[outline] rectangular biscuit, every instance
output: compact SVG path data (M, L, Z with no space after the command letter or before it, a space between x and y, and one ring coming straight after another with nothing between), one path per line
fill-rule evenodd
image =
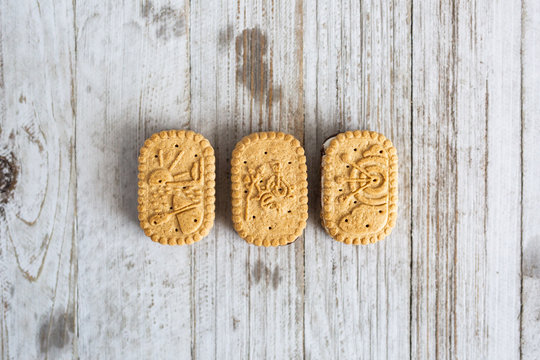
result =
M248 242L260 246L274 246L283 245L293 242L302 232L306 225L306 221L308 216L307 177L306 159L300 142L291 135L278 132L263 132L252 134L243 138L235 147L231 161L232 199L232 211L234 227L238 234Z
M395 224L397 215L397 207L398 181L397 177L398 163L397 152L390 140L378 133L367 131L347 131L327 140L324 144L322 162L322 180L321 193L322 207L321 218L323 227L334 239L349 244L360 244L374 243L388 235Z
M138 171L138 207L140 226L151 239L162 244L176 245L189 244L199 240L210 232L215 216L215 162L214 151L208 140L201 135L191 131L181 131L171 130L156 133L146 140L140 151Z

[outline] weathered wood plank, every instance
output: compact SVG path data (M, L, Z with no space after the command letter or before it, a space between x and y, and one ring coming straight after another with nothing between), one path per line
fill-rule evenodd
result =
M79 330L79 351L81 358L126 358L136 356L142 358L185 358L191 355L191 250L189 246L177 247L163 246L146 238L137 223L137 154L144 140L157 130L189 128L189 3L185 1L151 1L130 3L93 1L77 2L77 135L79 274L79 314L81 326Z
M409 356L410 284L410 215L411 124L410 109L411 84L410 61L411 57L410 18L411 1L394 1L387 3L376 1L365 1L348 3L307 1L306 7L305 42L306 139L310 176L310 195L311 211L306 236L305 346L307 358L405 358ZM391 138L399 154L399 220L390 237L374 245L362 246L346 245L332 240L319 224L320 200L320 151L323 141L336 133L350 129L366 129L378 131Z
M521 146L521 71L520 67L521 3L504 1L494 2L486 1L486 11L479 11L476 18L490 18L494 36L482 39L492 51L486 58L491 62L488 80L489 104L488 108L487 153L487 212L486 235L487 279L486 288L487 358L515 358L519 357L520 338L519 329L521 273L521 181Z
M522 100L522 167L523 171L522 214L522 283L521 343L521 353L523 359L540 359L540 226L538 212L540 201L540 162L538 158L540 151L540 66L539 60L540 56L540 5L538 1L525 0L522 9Z
M456 186L455 167L456 156L454 107L453 102L455 81L452 77L455 70L455 56L452 52L452 27L455 20L451 7L447 6L436 9L435 4L425 3L415 3L413 10L413 183L413 195L411 199L413 211L412 296L411 350L413 358L425 358L450 357L450 341L455 338L453 319L450 319L454 304L452 295L454 272L454 263L456 208L455 194Z
M72 2L43 0L33 3L5 0L0 7L0 278L2 300L0 356L4 358L304 358L515 358L540 358L540 291L538 205L540 199L538 153L540 9L536 1L414 2L409 0L345 2L308 0L264 1L200 1L144 0L126 4L96 0ZM217 223L209 236L193 246L167 247L152 243L139 229L136 211L137 153L146 136L166 128L190 128L206 135L215 147L217 162ZM360 128L381 131L395 142L400 158L399 222L390 237L374 246L351 247L334 241L319 226L319 149L325 138L341 131ZM304 239L281 249L261 249L247 244L234 233L230 219L229 159L233 147L242 136L258 130L282 130L305 140L310 180L310 217Z
M413 13L413 194L412 201L413 213L412 358L516 358L519 354L520 182L515 179L520 179L519 48L520 8L516 3L483 1L475 3L466 2L444 3L414 2Z
M215 147L217 160L217 220L212 235L194 246L194 354L200 358L263 358L290 359L303 357L303 238L298 239L293 245L274 249L249 246L232 229L230 210L229 160L236 142L251 132L272 130L288 132L303 140L303 115L302 0L273 2L259 1L217 1L194 4L191 15L191 39L192 127L208 136Z
M237 264L227 264L231 249L222 248L223 239L234 238L230 223L223 225L228 219L228 212L230 200L226 200L227 167L222 163L230 152L229 143L225 140L231 136L228 132L225 120L231 116L228 104L228 97L218 98L217 95L220 87L226 86L226 73L217 64L217 26L221 17L218 2L207 3L197 2L191 7L190 20L190 33L191 91L192 129L205 135L212 144L216 153L216 218L214 227L208 236L193 246L192 253L192 318L192 354L194 358L203 359L216 358L218 345L218 327L225 330L220 335L221 343L228 350L220 349L223 355L230 356L230 351L234 350L239 357L244 357L248 354L246 344L247 338L241 339L248 334L245 330L247 322L242 316L246 312L244 267ZM235 332L239 325L234 323L234 319L241 321L240 332ZM227 343L228 338L231 342L230 348ZM221 274L221 282L216 281Z
M71 1L49 1L36 2L2 1L0 13L0 212L0 280L2 297L1 322L1 355L2 359L41 358L69 359L76 356L77 272L77 247L75 233L75 167L73 150L75 126L73 95L74 33L74 15Z

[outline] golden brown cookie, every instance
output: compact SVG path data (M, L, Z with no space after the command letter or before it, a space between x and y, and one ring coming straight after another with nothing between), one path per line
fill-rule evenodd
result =
M397 153L390 140L378 133L367 131L347 131L327 140L324 145L322 161L322 210L321 217L323 226L334 239L349 244L360 244L374 243L388 235L395 224L397 215L398 187L397 178L398 162Z
M208 234L213 224L215 213L215 162L214 151L208 140L201 135L191 131L182 131L170 130L156 133L146 140L140 151L139 161L138 206L140 225L146 234L154 241L164 244L174 245L191 244Z
M238 234L248 242L260 246L274 246L283 245L293 242L302 232L306 225L306 221L308 216L307 177L306 159L300 142L291 135L278 132L263 132L252 134L243 138L235 147L231 161L232 199L232 210L234 227Z

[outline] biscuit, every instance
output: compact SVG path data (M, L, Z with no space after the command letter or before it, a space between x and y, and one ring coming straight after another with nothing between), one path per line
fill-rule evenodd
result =
M236 146L233 152L231 163L232 201L232 212L234 227L240 236L248 242L260 246L272 246L285 245L294 241L300 236L306 225L306 221L308 216L307 177L306 159L300 142L291 135L278 132L262 132L252 134L243 138Z
M389 235L396 221L397 215L398 187L397 178L398 162L397 153L390 140L378 133L367 131L347 131L327 140L323 146L321 199L322 203L321 221L324 228L335 240L349 244L361 244L374 243Z
M182 131L170 130L156 133L146 140L140 151L138 171L138 216L141 228L152 240L163 244L176 245L191 244L208 234L213 224L215 216L215 160L214 151L208 140L201 135L191 131Z

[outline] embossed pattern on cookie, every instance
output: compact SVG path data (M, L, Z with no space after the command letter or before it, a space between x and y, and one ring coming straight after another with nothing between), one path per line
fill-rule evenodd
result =
M306 159L300 142L291 135L278 132L263 132L252 134L243 138L235 147L231 162L232 198L232 211L234 227L238 234L248 242L260 246L272 246L285 245L294 241L302 232L306 225L306 221L308 216L307 177Z
M325 143L322 161L322 207L321 218L323 227L336 240L349 244L362 244L373 243L389 235L396 221L397 213L398 186L397 179L398 159L396 150L389 139L378 133L367 131L350 131L339 134Z
M140 151L139 161L138 188L138 207L140 226L151 239L162 244L177 245L190 244L207 235L213 225L215 214L215 160L214 151L208 140L201 135L191 131L182 131L170 130L156 133L146 140Z

